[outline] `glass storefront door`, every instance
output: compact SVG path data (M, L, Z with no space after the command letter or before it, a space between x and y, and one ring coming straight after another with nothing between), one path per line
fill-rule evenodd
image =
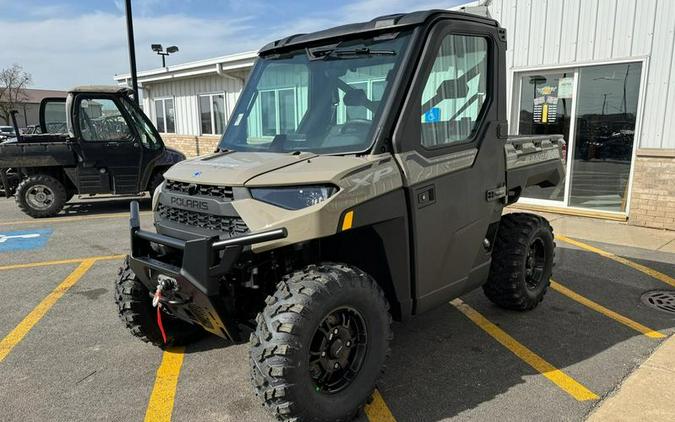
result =
M566 179L557 186L548 188L527 188L523 194L524 201L549 203L612 212L625 212L637 114L641 75L641 63L622 63L583 67L555 72L522 73L517 79L520 87L517 109L518 116L517 133L522 135L537 134L564 134L569 153Z
M518 133L522 135L563 134L566 140L570 139L570 126L573 100L572 87L574 80L574 71L563 73L540 73L524 76L521 80L521 88ZM565 179L558 186L543 188L536 186L527 188L523 193L523 197L557 201L564 201Z

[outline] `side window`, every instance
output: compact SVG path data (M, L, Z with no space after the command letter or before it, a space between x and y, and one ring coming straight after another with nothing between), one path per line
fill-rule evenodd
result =
M126 140L131 138L131 132L119 108L113 100L104 98L88 98L79 101L79 126L82 138L86 141L113 141Z
M421 142L424 147L431 147L447 145L467 140L475 129L487 95L488 49L487 39L478 36L458 35L447 35L442 41L423 91L421 101Z
M65 101L49 101L44 104L44 114L43 116L46 133L67 133L66 110Z

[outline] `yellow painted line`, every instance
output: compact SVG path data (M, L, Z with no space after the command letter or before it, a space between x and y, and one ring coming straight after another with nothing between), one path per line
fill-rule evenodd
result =
M145 422L159 422L170 421L172 415L178 380L184 356L184 347L178 347L174 348L168 348L164 351L161 364L158 368L154 385L145 415Z
M555 238L563 242L576 246L580 248L597 254L625 265L652 277L669 285L675 288L675 278L625 258L616 255L612 253L562 235L556 234Z
M345 214L343 221L342 228L342 232L351 228L353 223L353 218L354 212L355 211L351 210Z
M376 388L373 394L373 401L364 408L367 417L370 422L395 422L396 420L387 405L380 393Z
M556 291L579 303L604 315L643 334L648 337L657 339L658 338L664 338L664 335L641 324L619 314L587 298L552 280L551 281L551 287Z
M93 259L86 259L60 284L31 311L7 336L0 341L0 362L2 362L11 351L25 336L43 317L62 296L75 284L81 279L96 261Z
M88 260L98 261L101 260L111 260L122 259L127 255L109 255L107 256L99 256L80 258L76 258L60 260L46 261L37 262L31 263L15 264L0 266L0 271L4 270L8 270L26 268L31 268L44 266L61 265L65 264L78 263Z
M45 218L26 220L20 220L5 222L0 222L0 226L29 225L37 225L49 223L73 222L89 220L103 219L110 218L129 217L129 212L122 212L118 213L114 213L97 215L69 216ZM146 211L139 213L142 215L152 213L151 211Z
M596 400L600 398L594 393L571 377L560 370L520 343L504 331L488 320L481 314L459 299L449 302L484 331L491 336L519 358L546 377L560 388L578 401Z

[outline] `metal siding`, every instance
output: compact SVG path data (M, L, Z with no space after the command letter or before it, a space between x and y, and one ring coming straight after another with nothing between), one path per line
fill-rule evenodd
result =
M579 19L581 13L580 0L565 0L563 4L561 42L560 52L558 62L561 63L569 63L576 60L577 52L579 41L578 37Z
M533 35L530 30L531 22L531 0L517 0L516 5L516 25L511 29L514 33L514 52L513 65L516 67L522 67L527 66L528 62L529 48L530 39Z
M212 93L223 93L226 99L225 112L225 119L228 120L242 87L242 83L234 80L216 75L156 82L147 84L149 88L147 99L151 120L155 121L153 100L159 98L174 98L176 125L176 135L200 135L200 124L198 100L198 95Z
M673 38L675 31L675 20L673 16L675 12L675 2L670 0L662 0L658 2L649 72L647 83L647 95L645 104L641 144L642 148L671 148L675 145L672 141L672 137L668 136L667 142L664 142L663 130L667 127L665 123L670 83L671 71L673 56ZM668 142L670 146L665 145Z
M641 97L643 112L639 146L643 148L675 149L675 137L668 134L675 132L675 72L671 71L675 63L675 0L494 0L489 7L490 14L499 20L502 26L507 29L508 40L507 63L507 102L510 113L514 91L513 72L535 67L577 64L584 65L634 57L637 61L648 56L648 61L642 70L646 82Z
M639 4L635 1L631 0L635 5L635 18L634 29L630 54L634 56L643 56L648 55L652 52L654 30L656 13L657 0L640 0Z
M547 9L545 18L547 22L546 27L545 44L542 64L550 64L557 63L559 59L561 44L561 39L563 30L563 13L565 2L554 0L548 0L547 5Z
M536 0L532 3L531 10L531 16L530 20L531 34L529 41L528 54L528 65L533 66L542 64L545 48L546 50L548 26L553 24L547 20L547 0Z
M597 27L598 9L599 0L583 0L581 7L581 11L579 19L577 55L576 60L583 62L591 61L593 58Z
M636 3L632 0L617 0L615 18L616 20L614 28L613 44L611 57L627 57L631 55L631 47L633 42L636 18Z
M506 116L510 116L512 104L511 100L513 92L512 88L513 84L513 75L511 71L509 71L513 66L514 47L515 43L514 41L516 9L517 9L516 0L503 0L501 1L493 2L489 9L492 10L498 7L501 11L502 20L500 22L502 27L506 28L507 38L507 44L508 48L506 53L507 81L507 109L509 114Z
M596 19L597 25L595 31L595 41L593 59L598 60L607 59L612 57L613 44L616 25L616 0L600 0L598 3L597 15Z

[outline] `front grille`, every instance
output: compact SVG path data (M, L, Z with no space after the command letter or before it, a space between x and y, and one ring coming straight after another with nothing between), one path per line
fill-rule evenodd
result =
M200 212L180 209L158 204L157 212L161 218L178 223L192 226L229 235L231 237L247 233L248 228L242 219L238 217L217 216Z
M165 186L167 190L184 194L204 196L223 199L232 200L233 198L233 192L232 187L224 186L217 186L197 184L192 183L167 180Z

